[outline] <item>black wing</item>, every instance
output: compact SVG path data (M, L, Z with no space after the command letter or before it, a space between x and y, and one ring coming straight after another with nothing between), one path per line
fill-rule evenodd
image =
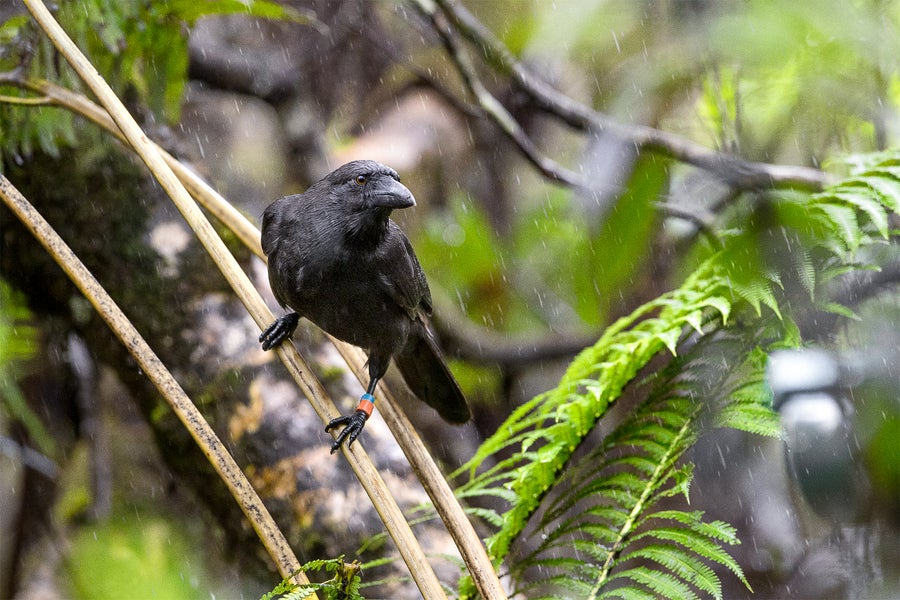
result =
M415 320L420 313L430 315L432 311L432 299L425 275L409 241L397 225L389 221L388 235L377 253L378 268L380 276L379 283L384 291Z
M277 249L277 247L281 233L281 222L284 210L285 198L281 198L269 205L266 209L263 214L261 230L261 244L264 254L268 256Z

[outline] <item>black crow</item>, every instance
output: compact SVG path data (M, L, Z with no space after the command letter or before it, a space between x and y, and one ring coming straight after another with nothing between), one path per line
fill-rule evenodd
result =
M350 445L361 432L374 407L374 391L393 357L405 380L416 396L438 411L442 418L451 423L466 423L471 415L461 390L444 361L423 317L432 314L432 301L426 278L407 237L389 217L393 210L415 206L414 198L393 169L373 161L355 161L345 164L311 186L305 193L279 198L264 211L262 227L262 247L268 258L268 273L272 289L281 306L295 310L278 318L259 338L264 350L271 349L292 335L302 315L332 335L368 352L369 385L354 414L334 418L325 429L345 426L330 449L334 453L346 438Z

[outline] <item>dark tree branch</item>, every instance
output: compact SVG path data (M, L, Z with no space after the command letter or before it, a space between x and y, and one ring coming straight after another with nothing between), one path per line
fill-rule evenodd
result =
M704 235L713 247L718 250L723 248L723 244L721 239L716 233L710 221L711 213L697 214L670 202L661 202L656 202L656 207L667 216L687 221L695 226L698 232Z
M846 289L835 295L835 301L842 304L851 305L857 305L881 293L885 290L900 285L900 262L896 261L882 266L880 270L876 272L867 271L860 273L853 285L849 285Z
M588 189L586 183L577 175L542 154L516 120L496 97L492 95L482 83L467 53L460 43L454 31L441 13L428 0L415 0L418 7L429 19L434 29L438 33L467 88L484 112L501 130L509 138L517 145L523 154L538 170L541 174L553 181L578 189Z
M633 143L637 149L658 153L711 172L736 189L753 190L776 188L799 188L818 191L826 184L826 176L821 170L799 166L788 166L746 161L735 156L711 150L684 137L647 126L623 124L572 99L535 76L516 59L500 40L457 0L437 0L432 4L426 0L413 0L418 7L435 21L433 14L438 6L453 26L477 48L481 48L486 62L497 71L512 78L532 99L538 107L579 131L610 134ZM435 25L444 40L453 36ZM456 62L457 58L451 51L451 56Z
M450 355L481 364L492 364L507 368L521 368L537 362L560 359L569 359L585 348L594 344L602 334L602 330L566 335L557 333L539 334L526 334L514 336L477 325L470 320L450 301L440 294L433 297L436 308L433 323L440 336L441 344Z

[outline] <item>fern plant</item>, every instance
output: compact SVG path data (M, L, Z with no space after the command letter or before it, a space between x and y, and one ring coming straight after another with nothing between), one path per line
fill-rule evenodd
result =
M707 426L730 427L773 436L779 430L762 377L766 353L778 344L798 345L801 341L792 319L788 292L797 287L808 297L810 309L850 314L848 309L829 302L820 292L830 279L865 266L855 263L859 248L889 238L890 212L897 213L900 200L900 158L893 154L866 158L850 177L819 194L778 193L766 199L766 210L775 213L778 236L792 246L790 253L772 256L760 242L765 229L751 228L729 232L724 250L712 251L680 286L614 323L593 346L574 359L558 386L518 408L455 475L464 479L458 495L469 500L485 499L484 507L473 510L496 530L486 541L491 558L510 574L517 590L527 596L608 598L696 598L698 593L721 598L721 583L709 564L721 564L746 583L740 568L724 547L737 542L734 529L726 523L705 521L701 513L673 509L663 500L688 493L693 468L681 458ZM622 392L655 357L667 353L675 357L654 379L645 400L590 452L581 449ZM461 596L471 595L471 587L463 580Z
M307 573L323 570L334 575L331 579L321 583L298 584L286 579L281 582L270 592L262 596L261 600L302 600L313 597L320 593L327 600L354 600L362 598L359 590L360 586L360 574L361 566L357 563L344 563L344 556L333 559L323 559L310 561L300 566L300 571Z
M771 412L761 411L752 418L742 409L759 406L764 358L759 352L749 352L753 337L723 329L704 335L686 354L671 363L655 379L648 399L593 449L564 472L557 486L562 492L547 501L534 528L541 533L541 543L514 561L510 568L519 580L538 580L538 588L546 585L545 577L518 576L522 567L559 575L550 576L581 599L642 594L638 584L649 585L654 592L668 597L695 598L691 586L714 597L721 597L721 584L707 562L722 564L746 583L739 565L724 551L723 544L737 544L734 528L719 521L704 522L702 513L656 508L674 495L688 496L692 466L678 461L696 440L705 422L775 435L778 425ZM592 560L585 562L565 555L571 547ZM646 563L670 573L657 579ZM535 597L529 586L521 590L529 597ZM558 596L552 588L549 598Z

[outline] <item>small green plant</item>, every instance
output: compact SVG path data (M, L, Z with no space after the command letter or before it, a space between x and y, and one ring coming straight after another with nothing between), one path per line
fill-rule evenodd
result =
M353 600L362 598L359 591L361 579L359 575L361 568L358 562L346 563L343 555L334 559L326 559L309 561L301 566L301 572L308 573L323 570L328 573L333 573L333 578L321 583L297 584L292 582L288 579L284 580L270 592L264 595L261 600L302 600L321 592L326 600Z

